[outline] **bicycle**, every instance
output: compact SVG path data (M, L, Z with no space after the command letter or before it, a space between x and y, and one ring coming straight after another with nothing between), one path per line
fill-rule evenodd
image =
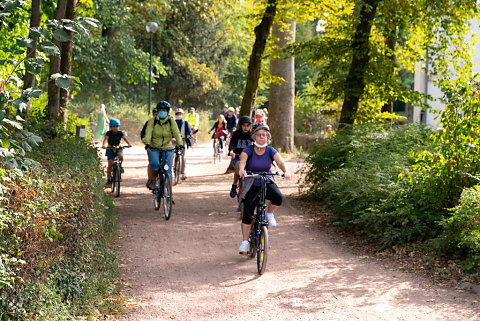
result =
M163 207L165 219L169 220L171 216L172 204L172 188L171 179L168 170L169 168L167 164L161 165L158 171L157 176L155 180L155 187L152 191L154 202L154 209L159 210L161 204L163 201ZM166 159L166 151L162 149L160 156L160 160ZM165 162L161 161L160 163L162 164Z
M256 208L256 210L253 216L252 227L249 239L249 249L247 253L251 258L257 257L257 270L260 275L264 274L267 262L269 245L268 232L268 222L266 218L266 211L267 205L265 201L267 182L267 178L280 177L284 176L277 173L270 173L266 172L256 173L247 172L247 177L252 178L257 178L261 179L261 188L259 194L259 202Z
M113 150L114 154L114 158L113 162L112 171L111 177L109 179L111 182L110 189L111 187L111 193L115 193L115 197L119 197L120 193L121 177L121 164L122 164L117 154L117 150L121 148L126 148L129 146L117 146L113 147L106 147L107 150Z
M183 165L183 152L181 148L177 145L175 147L174 154L174 158L173 175L174 173L173 185L177 185L180 179L181 172Z
M214 138L213 146L214 148L214 164L218 162L219 164L222 160L222 153L220 137L216 138Z

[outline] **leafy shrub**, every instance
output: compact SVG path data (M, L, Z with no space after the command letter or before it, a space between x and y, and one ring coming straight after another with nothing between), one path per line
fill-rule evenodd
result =
M105 293L112 283L116 272L115 258L110 247L112 236L115 232L115 220L103 189L102 170L96 149L86 141L69 138L47 139L41 148L33 151L32 157L43 166L38 170L26 172L23 177L13 177L5 183L7 188L0 205L0 215L3 223L0 227L0 244L3 255L0 270L0 308L0 318L29 319L33 318L56 319L66 318L66 314L76 315L84 309L95 305L95 299L98 294Z
M480 268L480 214L479 210L480 206L480 185L476 185L472 187L464 189L461 195L460 200L458 205L449 209L451 216L442 220L441 224L443 228L443 233L435 242L436 247L439 252L445 254L454 254L466 259L466 269L471 271Z
M408 153L415 148L424 149L433 143L430 139L431 131L423 125L413 124L398 126L391 129L382 125L365 124L352 127L339 131L336 136L318 146L307 159L309 166L306 177L310 193L319 199L335 213L335 224L340 227L360 233L379 243L381 247L405 242L423 237L426 226L434 226L439 217L422 216L428 210L417 212L418 194L422 195L426 185L413 185L407 180L399 180L399 174L407 172L416 159ZM415 197L413 191L418 192Z

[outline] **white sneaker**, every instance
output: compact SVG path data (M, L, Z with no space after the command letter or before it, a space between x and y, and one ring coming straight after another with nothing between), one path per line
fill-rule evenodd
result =
M243 240L239 248L239 253L242 254L247 254L249 247L249 241Z
M276 221L274 217L274 214L272 213L266 213L266 217L270 227L271 226L273 227L277 225Z

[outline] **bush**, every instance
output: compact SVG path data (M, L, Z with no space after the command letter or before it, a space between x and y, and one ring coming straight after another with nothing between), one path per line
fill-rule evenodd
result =
M443 220L441 224L443 228L443 232L435 244L438 251L443 254L454 254L466 259L466 269L471 271L480 267L480 214L479 210L480 206L480 185L476 185L472 187L464 189L461 195L460 200L458 205L450 209L451 216Z
M433 143L430 139L431 131L423 125L411 124L391 128L380 125L364 124L341 130L336 136L319 145L307 159L309 166L306 177L306 182L309 187L309 193L318 198L335 213L335 225L348 230L355 231L378 243L380 248L422 238L425 232L425 226L435 226L438 217L423 216L427 210L418 209L418 194L422 195L426 183L414 186L407 180L399 179L399 174L409 172L409 168L417 160L408 153L415 148L426 149Z
M40 169L26 172L23 177L12 177L4 183L7 188L0 205L0 215L2 219L0 230L2 261L0 268L0 319L65 319L69 316L87 313L99 304L96 300L112 286L117 272L114 255L111 248L111 241L115 232L115 218L109 202L104 192L101 165L96 149L86 141L70 138L47 139L39 149L34 150L31 156L42 165Z

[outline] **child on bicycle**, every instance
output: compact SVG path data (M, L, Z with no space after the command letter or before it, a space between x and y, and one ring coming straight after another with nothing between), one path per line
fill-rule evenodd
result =
M120 125L120 121L115 118L111 118L109 124L110 130L106 132L104 140L101 148L107 148L107 142L109 147L116 148L116 153L121 163L123 163L123 148L118 148L116 147L120 147L121 139L123 139L128 145L130 148L132 145L122 131L119 130ZM107 168L107 178L106 187L110 186L112 182L111 179L111 175L113 163L115 156L115 152L111 149L107 149L106 154L108 163ZM124 173L123 167L121 167L121 173Z
M220 147L223 153L223 142L226 138L227 134L225 116L224 118L223 114L219 114L217 120L212 127L208 132L210 134L214 129L215 131L213 135L212 134L212 139L220 139Z
M250 117L246 116L242 116L239 121L241 127L235 131L232 136L229 146L229 153L232 158L232 164L235 168L234 175L234 180L231 189L230 193L230 197L232 198L236 197L239 178L238 171L238 163L240 159L240 155L244 148L252 144L253 141L251 137L250 131L252 122Z

